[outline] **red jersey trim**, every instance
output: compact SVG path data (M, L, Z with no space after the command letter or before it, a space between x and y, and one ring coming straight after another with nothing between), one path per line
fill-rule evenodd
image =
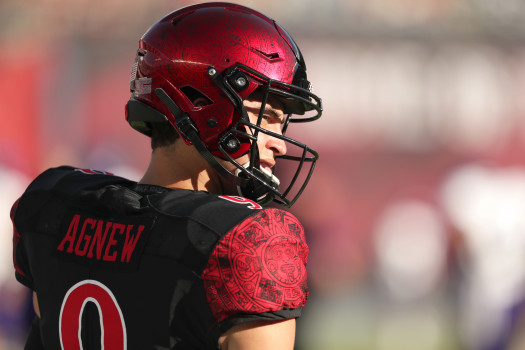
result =
M309 251L304 238L304 231L298 220L290 213L277 209L265 209L247 219L232 229L218 244L209 259L202 276L208 303L214 317L218 323L235 314L254 314L285 309L294 309L304 306L308 297L306 264Z

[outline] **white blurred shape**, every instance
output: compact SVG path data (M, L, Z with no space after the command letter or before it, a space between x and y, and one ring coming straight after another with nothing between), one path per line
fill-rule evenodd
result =
M445 264L446 250L446 240L444 227L438 214L432 206L422 201L410 200L402 200L389 206L385 211L380 219L375 236L376 250L380 277L384 282L389 293L395 298L403 300L411 299L423 296L433 291L442 275Z
M13 240L13 228L9 214L12 206L21 195L30 181L26 176L21 173L6 167L0 165L0 184L2 184L2 194L0 197L0 280L0 286L7 288L17 288L21 286L15 279L14 275L12 238Z
M517 292L521 293L517 287L522 285L525 275L525 169L519 168L496 169L486 168L476 165L469 165L456 171L451 177L444 188L443 196L445 206L451 219L465 237L468 263L472 278L477 280L492 297L501 301L509 301L515 298Z

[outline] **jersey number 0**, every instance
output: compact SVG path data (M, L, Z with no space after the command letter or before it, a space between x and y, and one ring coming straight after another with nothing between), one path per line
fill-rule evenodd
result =
M93 302L96 306L99 314L101 334L101 349L127 350L127 345L126 328L121 310L113 293L103 284L95 280L84 280L72 286L66 294L61 307L59 323L59 333L62 350L82 350L81 329L81 320L85 305L89 302Z

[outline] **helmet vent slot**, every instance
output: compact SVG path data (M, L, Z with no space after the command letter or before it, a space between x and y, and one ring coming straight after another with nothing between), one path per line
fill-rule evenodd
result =
M279 59L279 53L266 53L260 50L256 49L254 49L254 51L262 55L268 59L270 60L274 60Z

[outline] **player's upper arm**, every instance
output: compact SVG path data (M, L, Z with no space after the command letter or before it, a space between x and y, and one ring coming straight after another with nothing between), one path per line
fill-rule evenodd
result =
M289 319L287 320L274 322L270 323L266 322L251 322L238 325L233 327L220 337L219 342L221 350L261 350L265 349L280 350L293 350L295 339L295 319Z

